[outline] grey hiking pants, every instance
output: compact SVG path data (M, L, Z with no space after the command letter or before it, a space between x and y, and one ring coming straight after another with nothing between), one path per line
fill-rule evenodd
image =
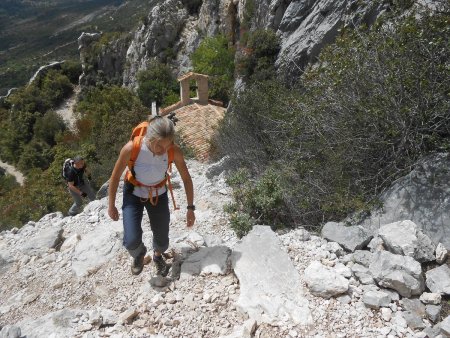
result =
M68 212L69 215L73 216L81 212L83 203L83 198L77 193L76 193L69 189L70 194L71 194L74 201L73 205L71 207ZM88 179L84 177L84 183L76 187L83 192L86 193L90 201L92 201L96 199L96 195L91 186Z

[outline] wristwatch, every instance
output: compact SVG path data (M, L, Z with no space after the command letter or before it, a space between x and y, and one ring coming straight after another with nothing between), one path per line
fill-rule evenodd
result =
M187 208L189 210L195 211L195 205L188 205Z

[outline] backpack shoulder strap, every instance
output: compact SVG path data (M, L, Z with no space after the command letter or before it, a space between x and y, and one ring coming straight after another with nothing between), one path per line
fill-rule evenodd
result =
M168 163L171 164L174 160L174 146L171 146L168 150L167 152L168 156Z
M145 136L146 131L149 123L148 121L145 121L140 123L133 129L132 134L130 139L132 140L137 137Z
M128 162L128 167L131 172L133 172L132 173L134 177L134 165L140 151L143 139L144 139L144 136L137 136L131 141L133 141L133 145L129 161Z

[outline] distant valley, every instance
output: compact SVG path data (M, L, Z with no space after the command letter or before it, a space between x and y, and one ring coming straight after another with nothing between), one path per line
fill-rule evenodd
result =
M42 65L51 61L78 58L77 41L78 36L84 31L129 31L139 24L141 18L153 5L154 1L137 0L3 0L0 3L0 95L5 95L9 88L20 86L26 83L31 75Z

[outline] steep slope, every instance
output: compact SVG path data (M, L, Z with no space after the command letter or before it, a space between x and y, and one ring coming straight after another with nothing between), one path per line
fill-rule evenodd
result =
M182 209L172 213L170 259L174 263L170 280L154 276L149 264L138 277L130 274L130 258L121 245L122 231L121 221L113 222L107 216L107 199L91 202L80 215L63 218L60 213L49 214L36 223L30 222L21 229L0 233L0 274L2 282L0 289L0 319L4 332L18 332L29 337L42 337L55 334L61 337L99 337L103 336L136 337L280 337L376 337L390 334L400 337L414 337L414 331L405 322L407 303L402 307L395 302L381 309L372 309L364 305L366 294L377 290L376 285L365 285L353 277L350 269L341 263L345 258L341 247L300 229L285 233L274 234L268 227L258 227L240 242L228 226L228 220L221 208L230 200L230 192L224 181L223 173L210 179L212 172L220 172L217 165L208 166L189 160L188 165L192 173L196 194L197 222L193 230L187 231L184 225L184 200L179 177L175 177L176 197ZM333 275L347 285L343 290L328 290L338 297L327 299L313 295L311 290L306 289L306 282L311 276L312 267L320 264L334 265L340 276ZM150 247L151 235L148 225L144 227L144 242ZM278 293L293 286L299 289L299 298L293 298L292 290L288 293ZM298 303L290 304L293 299L308 305L310 316L305 308L299 312ZM347 294L339 297L339 292L348 288ZM119 190L117 205L121 206L121 194ZM370 253L366 255L359 254L359 263ZM314 278L324 281L324 277L318 274ZM329 280L330 285L337 281Z

